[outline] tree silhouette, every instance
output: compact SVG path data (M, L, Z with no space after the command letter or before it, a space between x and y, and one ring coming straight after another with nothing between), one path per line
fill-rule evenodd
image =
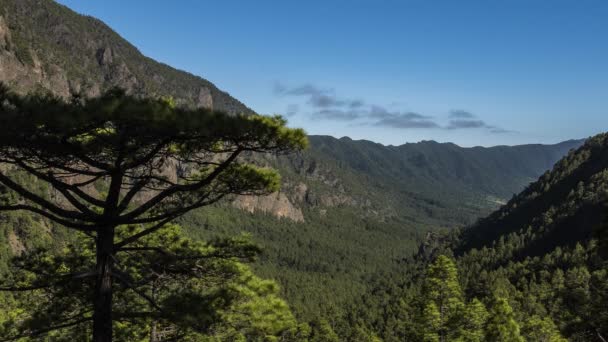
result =
M75 97L68 102L50 95L18 96L2 86L0 90L0 125L5 128L0 132L0 162L5 165L0 171L0 182L4 187L0 211L29 211L68 228L85 233L95 239L95 268L74 274L66 274L61 281L95 278L92 300L92 315L62 322L52 322L62 327L93 321L93 341L98 342L112 341L112 302L114 281L127 288L133 285L115 266L116 254L133 248L156 250L155 246L132 247L134 243L191 210L212 204L229 195L263 195L278 190L280 178L276 172L247 163L242 156L253 153L287 153L304 148L307 142L303 130L286 128L286 121L280 117L229 115L205 109L176 108L170 100L136 98L118 90L110 90L98 98L86 99ZM57 285L52 283L37 282L28 286L6 286L5 290L32 290ZM50 195L32 188L27 179L48 185L53 191ZM125 236L123 232L131 226L145 227ZM24 173L32 177L14 176Z

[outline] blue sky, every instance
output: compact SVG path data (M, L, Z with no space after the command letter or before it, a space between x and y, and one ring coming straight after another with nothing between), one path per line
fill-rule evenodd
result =
M572 138L586 137L608 129L608 1L571 0L437 1L342 0L308 1L233 0L212 1L190 0L171 1L151 0L59 0L78 12L102 19L149 57L206 78L259 113L287 115L292 126L304 127L310 134L324 134L370 140L393 145L424 140L450 141L464 146L533 143L552 143Z

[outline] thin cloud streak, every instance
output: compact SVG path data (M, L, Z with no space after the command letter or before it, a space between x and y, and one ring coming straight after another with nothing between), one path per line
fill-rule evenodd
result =
M293 87L289 87L277 81L274 86L274 93L278 96L300 97L304 99L304 103L311 109L307 114L313 119L346 122L352 122L351 125L364 126L385 127L397 129L441 129L450 130L485 129L492 133L499 134L515 132L488 124L469 111L458 109L451 110L447 116L447 124L441 125L435 117L414 112L408 111L389 110L383 106L375 104L370 104L363 100L357 99L344 98L336 95L334 90L330 88L321 88L312 84L308 83ZM287 110L287 115L291 116L301 113L299 105L291 104Z
M452 110L451 112L450 110L449 118L458 119L470 119L475 118L475 115L467 111L463 110Z
M455 120L450 120L448 126L445 128L449 130L459 129L480 128L486 128L488 127L484 121L480 120L470 120L459 119Z

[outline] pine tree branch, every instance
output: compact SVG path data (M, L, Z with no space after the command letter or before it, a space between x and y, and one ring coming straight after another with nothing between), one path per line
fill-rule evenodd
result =
M0 292L20 292L31 291L51 287L71 280L87 278L88 277L96 276L98 272L91 271L86 272L76 273L64 275L61 278L65 278L51 283L19 287L21 286L5 287L0 287Z
M120 217L121 221L129 222L134 219L147 212L159 204L168 197L180 192L195 191L211 184L218 176L232 164L243 150L242 149L238 149L222 162L220 166L216 167L213 172L203 179L197 182L189 184L179 185L172 186L161 192L137 208L126 214Z
M90 204L98 206L102 206L103 202L85 193L77 187L63 182L52 176L39 171L31 167L22 161L17 159L16 164L39 179L44 181L52 185L57 190L73 205L81 212L94 218L95 218L99 215L77 199L69 191L73 192L78 196Z
M136 241L142 237L150 234L160 229L165 225L174 219L176 217L168 217L153 226L131 236L119 242L114 245L115 250L119 250L123 247Z
M34 337L46 334L53 331L79 325L88 321L92 321L93 317L87 317L72 322L61 324L46 328L27 333L12 336L8 338L0 340L0 342L4 342L13 341L24 338L30 337Z
M131 290L144 299L149 303L152 307L162 313L162 308L157 304L155 300L143 292L137 289L137 287L129 280L127 275L117 270L113 270L112 272L116 279L123 284L126 288Z
M0 205L0 211L16 211L20 210L29 211L40 215L47 218L68 228L69 228L85 232L90 232L95 231L98 227L95 225L90 225L82 223L78 223L67 220L56 216L43 210L33 206L27 205Z
M83 221L93 222L89 216L80 212L72 211L63 209L48 201L40 196L33 193L0 172L0 182L28 200L43 207L51 212L55 215L57 215L66 219L82 220Z
M599 330L600 329L596 329L596 333L599 339L603 342L607 342L606 340L601 334Z

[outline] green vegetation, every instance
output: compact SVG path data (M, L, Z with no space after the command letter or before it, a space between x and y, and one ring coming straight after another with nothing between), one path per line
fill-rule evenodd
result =
M353 322L364 322L367 330L378 332L384 341L423 340L424 336L430 341L445 337L449 340L479 340L479 331L476 327L485 326L484 341L602 341L607 335L608 316L606 307L608 264L606 249L608 186L608 134L602 134L588 140L586 144L560 161L551 172L547 173L498 211L458 234L453 232L444 236L435 236L436 241L427 243L417 256L404 264L402 277L391 275L375 283L373 296L363 298L352 307L356 313L343 317L346 337ZM454 325L466 327L465 334L457 332L451 325L450 317L468 317L471 321ZM454 256L459 276L455 282L455 267L448 256ZM449 315L464 305L466 314ZM459 293L463 293L463 303L460 299ZM426 276L423 270L428 267Z
M149 340L155 331L195 340L410 341L600 341L608 335L608 298L608 230L605 222L608 158L606 135L599 135L558 163L552 171L541 174L582 141L572 141L550 146L537 145L463 148L429 141L399 146L384 146L365 141L311 136L309 150L276 158L244 154L242 161L280 171L284 200L266 206L255 204L250 214L226 200L190 212L177 219L179 226L166 226L149 237L154 244L173 240L165 247L185 253L221 251L230 258L205 258L206 271L167 283L168 291L182 285L186 295L199 298L213 292L218 300L232 299L208 310L193 308L163 318L137 317L114 325L117 340ZM227 126L245 131L250 125L279 128L285 123L274 117L248 123L239 113L254 115L252 111L205 80L151 60L97 19L79 15L50 0L0 0L0 12L9 34L5 45L8 68L19 73L9 84L22 93L47 90L67 98L71 90L94 96L118 85L137 97L161 98L152 112L204 106L234 114L217 120L246 122L243 127ZM73 261L80 251L93 250L89 239L47 219L20 211L0 214L0 273L3 281L15 281L24 286L65 272L74 268ZM74 289L68 293L38 291L34 293L0 294L0 315L0 337L32 332L43 323L67 317L85 292L91 286ZM0 172L48 201L70 201L41 181L2 163ZM136 279L146 273L142 260L153 260L173 268L176 262L149 251L117 255ZM266 184L266 191L276 189L276 177L264 168L243 168L231 171ZM86 144L116 135L112 127L98 127L72 141ZM140 307L147 304L117 285L115 297ZM111 190L107 181L92 182L87 191L103 197ZM156 293L167 308L187 305L164 291ZM20 197L3 189L2 202L22 205ZM70 328L52 337L56 339L74 337L86 330ZM73 271L92 267L94 260L86 257ZM167 175L175 176L191 170L173 165ZM56 123L70 125L85 122L87 115ZM9 132L16 141L32 132ZM214 284L200 289L196 277ZM302 214L277 219L277 212ZM252 243L235 237L250 232ZM175 144L166 150L177 153L183 146ZM140 288L146 294L153 290L149 283ZM2 126L15 127L15 120L6 120ZM62 116L47 110L44 114L58 119ZM204 330L196 327L206 321Z
M277 219L268 214L261 213L249 214L227 205L192 212L179 221L190 237L206 239L234 236L244 231L251 233L253 238L264 250L259 263L254 266L261 275L275 279L281 284L286 298L294 305L294 310L302 319L311 320L320 314L332 316L344 311L345 306L357 297L371 289L369 283L379 271L393 276L402 273L402 261L410 257L429 231L463 226L497 205L487 200L488 193L472 184L461 184L459 178L451 176L446 171L460 164L463 173L495 174L490 182L495 184L511 182L508 188L515 192L521 186L514 175L521 175L522 179L531 180L535 169L542 169L561 152L565 153L574 142L551 147L531 146L489 149L463 149L454 145L429 142L405 145L401 147L387 147L369 142L310 136L310 148L300 154L262 161L281 171L284 186L281 192L287 196L295 207L302 210L304 222L293 222L288 219ZM427 165L417 166L408 161L409 154L422 155L429 161ZM523 169L509 168L509 164L533 163L545 159L538 166ZM496 167L480 169L475 165L491 164L487 160L499 160ZM303 184L307 187L305 193L297 188ZM442 194L428 189L446 189ZM492 193L497 198L506 194ZM202 223L205 229L195 229Z
M175 107L170 100L136 98L114 89L97 98L83 99L75 96L69 103L53 96L19 96L0 85L0 123L13 128L0 133L0 159L12 172L0 172L2 191L0 210L7 212L28 212L94 239L89 249L70 248L71 254L55 262L52 256L33 255L34 261L19 261L18 269L26 269L27 273L12 272L4 287L8 291L20 292L46 289L51 302L43 303L42 310L23 320L22 336L34 336L57 329L79 326L92 321L93 341L112 341L114 322L151 319L205 332L222 315L214 313L231 304L222 290L208 292L207 283L196 282L207 274L222 274L213 264L203 263L215 254L202 247L192 247L178 239L172 250L163 239L140 242L177 218L195 209L210 205L229 195L265 195L279 190L279 176L275 171L248 163L238 156L248 153L287 153L304 148L308 142L301 129L288 129L282 117L232 116L205 109L193 110ZM142 297L144 304L129 309L134 299L115 296L116 286L131 291L136 299ZM15 172L24 174L47 186L48 190L33 188L27 177L13 176ZM263 287L247 282L244 291L263 292ZM120 256L124 254L138 254L134 260L123 261ZM157 287L172 290L165 297L157 292ZM239 254L220 253L219 257L233 258Z
M372 288L368 285L378 271L393 275L401 274L401 262L417 250L417 245L429 231L462 227L489 213L540 175L570 149L579 145L580 140L549 146L535 145L487 148L461 148L455 145L424 142L399 146L384 146L366 141L313 136L308 150L287 157L271 158L255 157L255 164L277 168L283 179L281 192L288 200L275 210L266 212L256 207L253 215L235 209L226 203L192 213L180 220L186 234L194 239L212 240L217 237L228 238L247 230L263 249L260 261L252 266L260 275L277 280L298 316L305 320L312 320L320 315L328 317L342 313L350 302ZM10 35L6 53L19 55L11 69L19 74L7 78L11 86L22 92L41 91L40 87L66 98L71 90L93 96L117 85L138 96L173 99L177 106L205 105L234 114L253 112L207 81L149 59L99 20L80 15L50 0L0 0L0 12ZM65 235L57 235L63 230L16 226L8 222L0 239L15 241L30 250L35 240L46 239L60 245L67 239ZM271 214L291 209L301 213L304 221L292 222L289 217L278 220ZM0 247L3 265L14 249L3 243ZM103 184L96 184L100 191L105 191Z
M183 238L179 226L168 225L142 239L129 250L116 254L119 270L116 276L127 277L129 282L138 286L116 286L114 294L114 322L115 340L122 341L162 340L173 339L200 341L249 340L269 341L278 339L294 341L304 339L309 333L309 327L297 323L286 303L277 296L278 290L276 283L258 278L242 263L251 261L259 251L244 238L201 243ZM83 321L91 318L88 300L95 285L94 279L71 277L95 267L95 242L82 233L74 243L66 246L58 253L40 249L13 260L6 281L23 286L37 287L32 291L13 292L10 297L1 297L9 303L4 316L0 316L0 336L29 336L50 330L46 336L54 341L90 340L91 326L83 324L64 324L66 315L75 316L77 312ZM149 306L153 303L163 309L161 314L151 314ZM154 251L147 246L163 246ZM43 282L55 285L38 287ZM62 329L47 328L63 325Z

